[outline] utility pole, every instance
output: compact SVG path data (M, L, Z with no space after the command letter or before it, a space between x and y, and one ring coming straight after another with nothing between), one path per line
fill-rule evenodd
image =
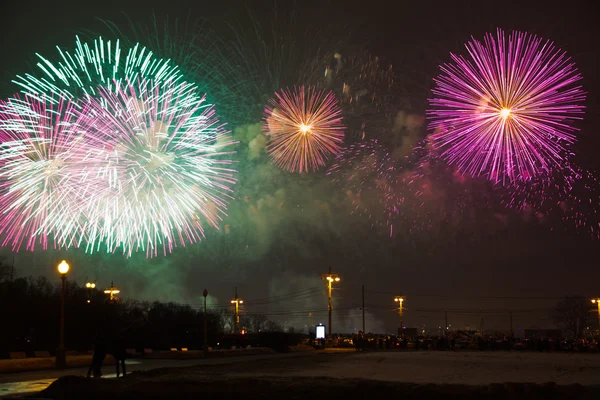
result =
M235 287L235 298L231 300L231 303L234 304L235 309L234 322L234 334L237 334L239 331L239 321L240 323L239 314L239 304L243 304L243 300L239 299L237 291L237 287Z
M204 301L204 345L203 350L206 354L208 350L207 331L207 299L208 293L207 289L204 289L203 293Z
M403 304L406 298L403 296L395 296L394 301L398 303L398 312L400 319L400 328L399 333L402 337L403 333L403 313L404 309Z
M363 335L366 334L365 327L365 302L364 289L364 285L362 285L362 329Z
M447 335L448 329L448 313L449 312L445 311L445 336Z
M328 322L329 326L328 327L330 338L333 332L332 327L332 309L333 311L332 302L332 285L334 281L338 283L341 279L339 274L331 273L331 267L329 267L329 274L321 274L322 280L327 280L328 298Z
M484 318L482 313L480 323L480 332L482 339L484 335Z

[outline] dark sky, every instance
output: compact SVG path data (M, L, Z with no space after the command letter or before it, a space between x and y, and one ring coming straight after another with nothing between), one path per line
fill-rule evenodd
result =
M301 291L322 285L319 276L330 266L344 278L335 296L345 328L359 327L360 288L363 283L367 289L368 322L380 329L394 330L393 296L403 293L407 296L405 321L408 325L425 324L429 327L443 323L443 310L449 309L449 323L459 327L478 327L480 309L515 310L515 327L551 326L548 311L561 295L600 296L598 260L599 242L581 233L543 226L507 213L508 224L491 227L478 218L461 228L436 227L436 233L412 239L403 236L390 239L386 233L369 227L369 223L336 210L335 199L327 194L326 182L305 179L300 182L271 176L258 162L243 164L265 174L264 178L243 170L240 178L252 183L261 179L285 182L286 196L294 197L295 190L310 190L329 210L327 222L311 207L305 220L296 210L247 226L232 213L232 228L244 224L245 235L265 238L251 257L243 252L250 240L237 234L233 240L218 235L166 258L147 261L141 256L125 262L121 256L85 256L77 252L67 254L80 271L74 273L79 281L91 276L106 285L112 279L135 297L156 298L199 304L201 291L206 286L219 304L227 304L235 285L245 299L300 293L285 299L255 306L255 310L277 314L289 309L301 324L307 310L326 308L324 295ZM309 1L296 3L282 2L278 5L282 14L294 9L308 29L328 35L328 29L343 30L354 44L366 44L371 54L379 56L382 64L392 64L400 88L406 97L409 113L424 115L431 86L440 64L448 60L449 52L462 52L464 43L472 36L479 38L497 27L527 31L551 40L570 54L584 77L583 84L588 93L587 108L576 149L579 162L587 168L599 169L600 138L595 127L600 124L598 66L598 15L592 2L572 1L558 5L521 2L431 2L427 1L399 2L318 2ZM54 46L71 47L76 32L102 30L98 17L126 25L125 13L131 20L147 24L154 12L157 18L207 18L217 31L236 17L243 21L248 12L236 1L52 2L4 1L0 25L3 54L0 65L2 96L11 95L10 77L29 69L34 53L54 55ZM65 254L51 251L16 255L16 266L20 275L35 274L53 275L52 263ZM274 2L252 1L247 6L263 24L270 24ZM487 314L485 321L490 328L508 329L508 313ZM250 189L249 183L242 185L237 202L248 192L261 199L278 198L275 194ZM297 207L307 206L299 199Z

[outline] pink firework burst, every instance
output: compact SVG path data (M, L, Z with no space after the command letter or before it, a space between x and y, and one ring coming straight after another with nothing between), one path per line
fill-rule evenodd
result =
M526 180L563 162L562 155L566 147L576 141L572 122L581 118L584 112L585 91L576 83L582 78L570 58L550 42L526 33L514 32L507 36L499 28L495 38L491 33L485 36L483 43L474 39L466 44L468 57L451 54L452 62L441 66L441 74L435 79L434 98L429 100L431 108L428 112L434 145L444 159L458 168L460 172L477 176L484 175L494 182Z
M94 195L92 189L98 177L90 169L97 157L98 151L94 141L90 139L86 133L89 122L85 111L78 110L74 103L59 100L55 105L29 96L22 98L16 97L0 104L0 210L0 235L3 235L2 246L9 246L16 252L23 246L29 250L34 250L38 245L45 250L49 244L56 248L66 248L77 245L83 236L83 204Z
M329 156L337 154L340 150L344 135L344 127L338 101L333 92L304 86L292 89L284 89L274 95L277 96L269 101L269 105L265 108L263 129L269 140L268 150L275 164L279 167L288 171L301 173L316 170L324 165Z

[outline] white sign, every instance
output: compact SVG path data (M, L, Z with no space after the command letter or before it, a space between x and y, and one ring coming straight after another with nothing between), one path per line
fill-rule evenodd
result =
M317 326L316 327L316 339L325 339L326 334L325 331L325 326L321 325Z

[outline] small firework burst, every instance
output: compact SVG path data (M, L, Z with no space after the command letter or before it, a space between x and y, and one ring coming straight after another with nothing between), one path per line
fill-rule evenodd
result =
M268 138L268 150L275 164L279 167L288 171L302 173L317 170L324 165L329 156L335 155L340 151L344 135L344 127L338 102L333 92L322 90L317 90L311 87L297 87L293 89L284 89L274 95L277 96L269 101L269 105L265 108L263 129Z

